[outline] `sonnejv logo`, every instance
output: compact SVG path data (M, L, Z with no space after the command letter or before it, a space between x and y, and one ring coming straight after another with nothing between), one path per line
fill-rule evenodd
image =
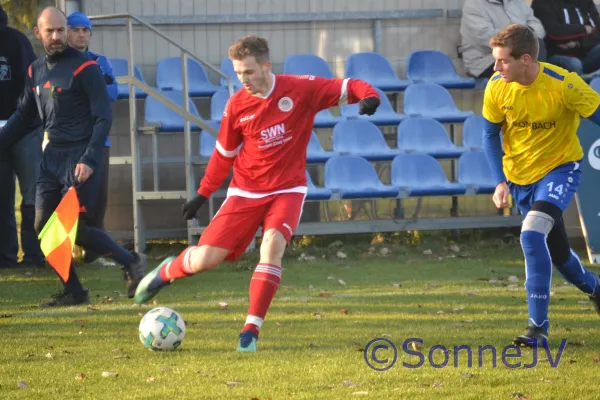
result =
M401 350L409 359L401 363L403 367L411 369L422 368L428 360L430 368L445 368L449 366L459 368L461 361L466 359L468 368L473 368L473 360L476 356L478 368L483 368L484 362L491 362L493 368L497 368L499 355L504 366L511 369L522 368L531 369L537 366L540 358L537 353L542 349L545 353L545 357L552 368L557 368L568 340L563 338L555 355L553 355L549 347L548 342L544 341L541 348L534 342L531 351L531 363L525 363L520 360L522 356L521 348L513 344L502 348L497 348L492 345L479 345L475 350L469 345L455 345L450 349L444 345L438 344L431 346L426 354L422 352L424 341L420 338L409 338L402 342ZM366 345L363 353L366 364L371 368L379 372L387 371L397 363L400 355L397 347L392 341L386 338L377 338L372 340ZM452 359L452 365L448 365Z

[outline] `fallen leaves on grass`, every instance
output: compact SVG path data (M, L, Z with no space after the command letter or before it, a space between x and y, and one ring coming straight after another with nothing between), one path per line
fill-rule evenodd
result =
M84 381L88 378L87 377L84 373L80 373L75 376L75 380L80 381Z
M219 302L218 304L220 308L220 310L226 310L228 307L228 303L224 302Z
M21 389L28 389L29 387L25 382L21 381L17 383L17 387Z
M332 295L331 293L327 292L320 292L318 297L331 297Z
M111 372L107 371L103 371L105 372L102 372L102 377L118 377L118 373Z
M517 399L518 400L532 400L532 399L524 394L516 392L512 394L513 398Z
M234 381L228 381L230 382L226 382L226 385L230 387L234 387L240 385L244 384L242 383L244 382Z
M344 381L344 386L347 387L356 387L360 385L356 384L349 380L345 380L347 381Z
M345 314L347 314L345 315L349 314L349 310L345 309L341 309L337 312Z
M146 380L149 383L151 383L155 381L155 377L151 376L148 376Z
M346 284L342 279L338 279L338 284L341 286L346 286Z

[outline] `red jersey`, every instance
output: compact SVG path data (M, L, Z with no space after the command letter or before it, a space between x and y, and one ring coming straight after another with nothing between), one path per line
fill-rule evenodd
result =
M349 103L355 103L366 97L379 97L377 91L364 81L353 79L327 79L313 76L273 75L273 88L263 97L255 96L242 89L236 92L226 104L215 149L210 159L199 188L198 193L208 198L222 185L233 165L233 178L226 196L234 195L252 198L258 198L278 193L295 192L306 193L306 153L313 127L315 115L320 111L334 106Z

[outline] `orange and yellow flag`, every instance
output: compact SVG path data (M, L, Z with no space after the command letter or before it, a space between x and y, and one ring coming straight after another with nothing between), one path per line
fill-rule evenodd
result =
M70 266L72 261L72 252L75 244L80 207L79 202L75 188L71 187L67 192L54 212L45 225L39 235L41 249L45 256L48 262L56 271L63 280L67 281L69 277Z

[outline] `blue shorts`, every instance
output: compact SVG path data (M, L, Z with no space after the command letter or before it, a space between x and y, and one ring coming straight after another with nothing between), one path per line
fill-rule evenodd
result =
M581 175L580 162L571 162L561 165L548 173L538 181L529 185L520 185L508 182L509 187L515 204L523 215L527 214L531 208L534 202L543 201L551 203L557 206L563 212L568 208L579 186Z
M44 150L36 186L36 209L55 210L70 186L75 186L80 204L80 219L92 220L100 193L104 164L98 165L91 176L82 184L74 184L74 174L76 166L86 150L87 146L67 147L54 147L50 142Z

